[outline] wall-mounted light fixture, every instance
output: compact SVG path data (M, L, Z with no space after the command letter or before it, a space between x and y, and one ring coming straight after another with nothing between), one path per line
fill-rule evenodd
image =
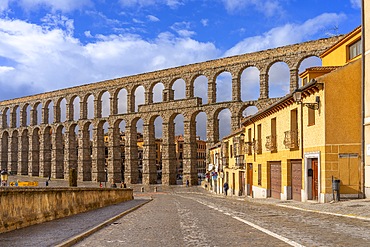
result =
M293 93L293 97L294 101L298 104L302 104L302 105L314 110L319 110L320 106L320 97L318 96L316 96L315 103L303 103L302 100L302 90L298 88Z

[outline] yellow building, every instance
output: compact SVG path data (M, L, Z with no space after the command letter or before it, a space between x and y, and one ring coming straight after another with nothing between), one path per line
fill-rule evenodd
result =
M239 130L222 140L223 173L229 184L231 195L247 195L259 198L272 197L283 200L291 199L301 201L314 200L320 202L327 202L334 199L333 189L339 189L341 197L347 197L358 198L363 196L363 172L361 164L361 60L357 50L359 41L361 37L361 29L357 28L321 55L323 67L310 68L301 74L302 79L309 77L309 81L303 81L303 86L266 109L244 120L243 124L244 130L242 134ZM238 152L243 152L244 158L240 157Z

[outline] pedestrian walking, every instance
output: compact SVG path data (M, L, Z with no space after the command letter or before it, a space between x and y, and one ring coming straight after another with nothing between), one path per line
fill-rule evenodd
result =
M227 192L229 188L228 184L226 181L223 186L224 191L225 195L226 196L227 196Z
M186 187L189 187L189 180L186 180Z

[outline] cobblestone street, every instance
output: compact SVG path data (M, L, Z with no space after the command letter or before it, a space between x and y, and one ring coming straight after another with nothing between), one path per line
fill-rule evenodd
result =
M141 187L137 185L134 189L135 201L128 202L41 224L6 233L0 234L1 246L69 246L81 239L75 246L368 246L370 239L370 203L369 199L342 201L330 204L306 203L291 201L282 201L274 199L257 199L241 197L226 197L214 194L199 187L191 187L177 186L166 188L158 187L158 192L154 192L154 187L141 193ZM140 205L142 206L132 212L124 213Z
M329 208L332 204L316 204L306 203L307 208L297 206L304 203L296 203L286 208L284 203L272 200L257 201L249 200L238 200L234 198L227 198L206 193L192 189L181 188L175 193L153 194L153 201L117 221L81 242L76 246L90 246L94 245L101 246L368 246L370 239L370 221L356 218L335 216L333 212L320 213L320 211L315 212L315 206L321 206ZM334 207L344 207L337 203ZM282 204L285 207L277 207ZM367 207L360 209L365 211Z

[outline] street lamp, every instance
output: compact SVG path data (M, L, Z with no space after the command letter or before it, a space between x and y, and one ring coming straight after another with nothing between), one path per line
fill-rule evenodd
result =
M293 100L298 104L302 104L302 106L305 106L311 109L315 110L319 110L320 106L320 96L316 96L315 102L313 103L303 103L302 100L302 90L298 88L293 92Z

